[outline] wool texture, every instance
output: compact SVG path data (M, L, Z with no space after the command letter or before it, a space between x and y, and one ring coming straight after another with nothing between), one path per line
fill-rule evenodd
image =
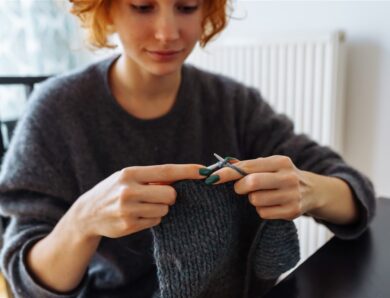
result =
M175 183L174 186L177 192L177 200L159 226L153 228L152 232L154 239L154 254L158 270L158 276L161 298L180 297L245 297L248 290L244 288L253 272L257 278L257 283L274 280L281 274L294 266L299 261L299 243L296 229L293 222L279 220L267 221L261 220L258 215L248 212L253 206L249 205L247 196L239 196L234 191L232 183L216 185L207 185L202 181L188 180ZM254 231L245 231L246 223L250 218L258 223L250 226ZM249 233L256 236L252 239L243 236Z

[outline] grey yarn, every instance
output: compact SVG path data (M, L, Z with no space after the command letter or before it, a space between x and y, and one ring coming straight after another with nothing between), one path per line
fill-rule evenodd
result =
M171 209L160 225L152 229L154 240L154 254L156 261L161 294L162 298L175 297L244 297L245 284L249 285L249 280L253 271L257 278L257 282L274 280L282 273L293 267L299 261L299 246L296 228L293 222L283 221L262 221L257 214L249 214L250 208L255 209L248 204L247 197L235 194L232 183L208 186L202 181L191 181L180 182L173 184L178 194L176 204ZM243 231L245 221L250 219L257 221L257 225L251 226L258 231L251 231L256 237L249 243L245 243L244 234L249 231Z

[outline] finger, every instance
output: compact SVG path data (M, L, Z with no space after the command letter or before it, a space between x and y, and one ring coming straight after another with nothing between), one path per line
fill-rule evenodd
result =
M251 204L256 207L266 207L289 204L287 203L290 201L289 196L289 191L283 190L260 190L262 191L257 191L249 193L248 198Z
M169 185L173 182L149 182L148 185Z
M122 190L121 197L126 201L133 202L158 204L172 205L176 202L177 193L175 189L169 185L139 185L135 187L130 186Z
M234 164L240 162L240 160L236 158L232 157L227 157L227 161L232 164Z
M142 218L154 218L163 217L167 215L169 211L169 206L164 204L160 204L140 203L142 204L138 204L135 206L131 206L131 215L135 217Z
M139 218L137 221L137 225L138 229L137 230L139 231L156 226L160 224L162 219L160 218L162 217L159 217L155 218Z
M289 205L278 206L268 207L256 207L256 210L260 217L264 219L280 219L291 220L295 219L301 215L298 209L295 204L291 204Z
M234 185L234 189L237 194L247 194L252 192L268 190L278 190L282 189L286 186L285 181L284 175L277 173L254 173L246 176L237 181Z
M123 176L121 178L125 181L129 179L134 180L140 183L157 183L166 182L170 183L181 180L192 179L204 179L204 176L199 174L199 169L206 167L204 165L194 164L162 164L164 165L143 166L139 166L129 167L122 170L118 173Z
M253 173L239 179L234 185L234 189L237 194L242 195L257 191L264 190L275 190L279 189L283 187L283 180L284 182L283 176L278 173ZM226 171L220 173L221 177L219 181L213 184L218 184L223 183L234 180L233 178L235 174L232 169L226 169Z
M226 166L225 167L214 172L206 179L206 183L219 184L224 183L229 181L233 181L239 179L243 177L243 175L236 170L230 167ZM229 159L228 162L238 168L242 170L243 170L243 166L245 165L245 162L240 161L237 159ZM213 179L213 177L215 177L218 179Z
M270 172L274 172L278 171L281 167L280 162L281 158L278 156L270 156L272 157L260 158L255 159L240 161L233 164L240 169L249 174L254 173ZM229 167L225 167L216 171L211 175L215 175L219 176L219 180L215 184L219 184L237 180L243 178L242 174L235 170Z

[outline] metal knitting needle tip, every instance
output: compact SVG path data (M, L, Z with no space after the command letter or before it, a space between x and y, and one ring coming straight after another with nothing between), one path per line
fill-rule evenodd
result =
M220 161L222 167L223 166L230 166L230 162L228 160L230 159L226 158L225 159L223 158L219 155L215 153L214 152L214 156Z
M214 153L214 155L222 164L222 166L226 166L231 168L235 170L237 172L243 176L249 175L247 173L239 168L228 162L228 158L224 159L220 156L218 154Z
M221 163L219 160L218 162L207 167L208 169L213 170L217 169L217 168L221 167Z
M221 168L226 164L226 160L225 160L217 154L215 152L214 155L219 161L218 162L207 167L208 169L213 170L218 169L216 168Z
M216 153L213 153L213 154L218 160L222 162L226 160L220 156Z

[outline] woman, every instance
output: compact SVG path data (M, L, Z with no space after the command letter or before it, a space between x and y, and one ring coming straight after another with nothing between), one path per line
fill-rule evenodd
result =
M373 190L370 182L358 172L345 164L337 154L302 135L294 135L291 121L275 113L256 91L225 77L205 72L183 63L198 41L204 45L226 26L226 0L116 0L74 1L72 9L89 32L92 44L103 48L111 45L106 41L109 34L117 32L124 49L121 54L79 70L49 80L32 95L27 112L20 121L4 161L0 179L1 214L10 218L2 254L2 267L17 297L150 297L158 294L157 268L153 258L151 230L158 227L176 203L177 190L172 184L184 180L205 180L206 184L223 185L231 181L236 193L248 197L250 205L258 219L280 219L289 221L304 214L324 223L340 238L353 238L361 234L373 216L375 203ZM243 176L227 166L212 173L206 166L214 162L212 152L237 157L230 162L249 175ZM204 218L215 216L212 210L204 209Z

